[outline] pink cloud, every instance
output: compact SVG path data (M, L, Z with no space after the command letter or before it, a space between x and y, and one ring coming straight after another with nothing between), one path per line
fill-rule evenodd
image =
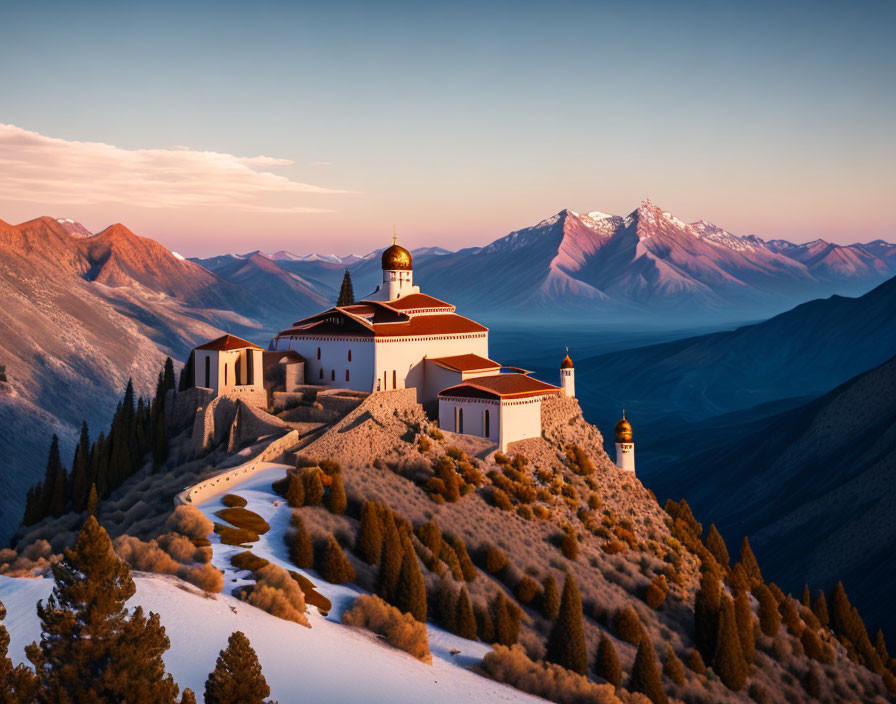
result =
M164 149L126 149L103 143L74 141L50 137L7 124L0 124L0 199L48 205L75 204L82 206L106 204L159 209L199 208L212 207L255 213L311 213L332 212L331 204L309 203L309 198L325 197L352 192L300 182L267 170L294 164L288 159L265 156L241 157L219 152L201 151L181 146Z

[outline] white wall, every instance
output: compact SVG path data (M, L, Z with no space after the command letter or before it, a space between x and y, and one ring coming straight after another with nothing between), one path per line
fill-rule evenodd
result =
M513 400L502 400L501 405L501 420L499 445L502 451L506 450L509 443L525 439L541 436L542 429L541 412L541 396L529 398Z
M194 383L196 387L210 388L215 391L216 395L245 396L247 402L266 407L266 393L264 389L263 360L263 351L256 349L252 350L253 381L252 385L245 383L248 379L248 348L228 351L210 350L195 350L194 359ZM205 368L206 359L209 359L209 383L206 387ZM237 360L240 360L241 379L236 379Z
M575 392L574 369L560 369L560 385L564 392L568 397L575 398Z
M374 347L372 338L332 336L299 336L292 338L280 338L277 342L277 350L293 349L305 358L305 383L326 385L330 387L355 390L370 393L374 388ZM349 370L349 381L345 379L346 370ZM348 361L348 351L351 350L352 359ZM318 348L321 353L318 360Z
M463 409L463 433L487 438L496 444L500 444L500 404L498 400L459 398L444 397L439 399L439 423L440 427L450 432L460 432L456 423L458 409ZM487 409L489 413L489 433L487 437L484 431L484 413Z
M626 471L635 472L634 443L615 443L616 455L616 464L619 469Z
M202 388L210 388L216 391L219 387L218 380L219 376L218 363L218 353L215 351L203 350L195 350L194 359L194 386ZM205 360L209 358L210 371L208 383L206 383L205 372Z

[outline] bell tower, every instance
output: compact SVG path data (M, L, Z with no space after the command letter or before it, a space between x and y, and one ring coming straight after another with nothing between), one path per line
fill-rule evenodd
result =
M625 471L635 472L635 457L632 426L625 417L625 412L623 409L623 417L616 423L614 431L615 435L616 464L619 469Z
M560 383L563 394L571 398L575 397L574 365L569 355L568 346L566 349L566 355L562 361L560 367Z

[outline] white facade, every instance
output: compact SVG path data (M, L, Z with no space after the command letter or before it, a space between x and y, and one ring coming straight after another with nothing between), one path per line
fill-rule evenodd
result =
M278 338L276 350L292 350L303 356L305 363L305 383L324 385L333 388L349 389L368 393L373 391L374 361L374 348L373 339L368 337L321 336L298 336L291 338Z
M212 389L216 395L225 395L237 397L244 397L247 402L266 406L266 393L264 387L263 350L255 347L246 347L237 349L207 349L195 348L194 353L194 386Z
M379 301L390 301L395 300L403 296L420 292L420 288L413 285L413 270L401 270L383 269L383 282L374 292L367 296L365 300Z
M561 368L560 373L560 385L565 395L571 398L575 397L574 367L569 367L567 368Z
M626 471L635 472L635 465L634 442L616 442L615 446L616 456L616 464L619 469Z
M541 403L543 396L514 399L486 399L462 397L440 396L439 401L439 417L440 427L450 432L461 433L486 438L495 443L502 452L507 451L509 443L540 436L542 432Z

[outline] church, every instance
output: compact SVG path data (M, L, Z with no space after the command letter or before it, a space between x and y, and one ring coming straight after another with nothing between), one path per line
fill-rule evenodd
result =
M445 431L487 438L503 452L514 442L542 435L542 399L552 395L575 396L574 366L568 352L560 364L560 387L536 379L523 369L507 367L489 357L488 327L457 313L454 305L425 294L413 282L413 255L394 241L381 255L382 281L370 295L355 303L335 307L297 321L273 337L267 350L230 334L196 347L193 353L193 385L268 408L266 381L276 367L287 393L312 388L323 394L346 392L366 394L413 388L417 400ZM634 448L630 426L624 416L616 428L617 467L634 473Z
M488 327L457 313L454 305L421 292L413 278L412 254L394 241L382 254L382 282L370 295L352 305L338 306L298 321L277 334L270 343L270 351L297 353L304 362L304 383L368 393L413 387L418 401L433 415L437 413L441 429L488 438L504 451L510 443L541 434L541 399L547 395L561 393L574 394L573 365L568 356L563 362L562 388L535 379L523 370L505 367L489 357Z

